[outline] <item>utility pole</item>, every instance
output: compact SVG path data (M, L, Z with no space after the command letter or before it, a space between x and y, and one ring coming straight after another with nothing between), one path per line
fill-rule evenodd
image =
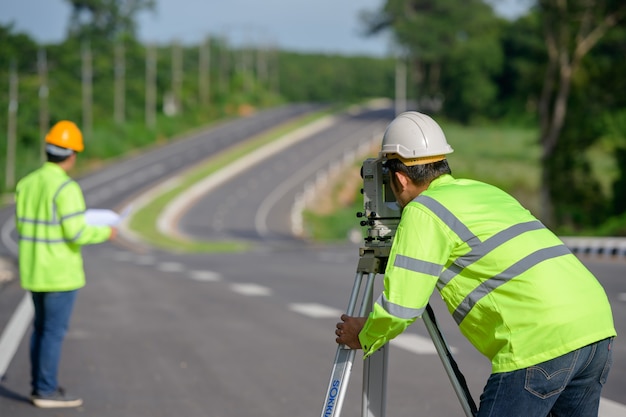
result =
M271 66L273 69L270 76L270 88L274 93L278 95L280 91L280 82L279 57L280 51L274 46L272 46L269 53L270 55Z
M406 98L407 80L407 71L405 58L401 55L399 55L396 60L395 79L395 114L397 115L407 110Z
M5 189L9 190L13 188L15 184L15 155L16 157L17 126L18 96L18 76L15 59L13 60L10 67L9 84L9 101L8 112L7 135L8 140L7 145L6 175L5 182Z
M115 124L122 125L125 121L125 48L122 40L118 40L115 45L114 54L115 62L114 67L115 79L114 116Z
M210 39L208 36L204 42L200 43L199 50L199 76L198 80L199 88L199 97L201 105L205 107L209 104L210 100Z
M46 160L45 151L45 138L49 125L49 121L48 98L49 94L48 81L47 58L46 51L44 48L40 48L38 52L38 71L40 88L39 86L39 127L40 133L39 137L41 142L40 147L40 162L42 163Z
M228 42L228 38L225 32L222 38L222 41L220 47L220 64L219 62L220 74L219 72L220 78L219 83L221 92L225 95L229 94L230 89L229 80L229 68L230 62Z
M84 42L82 45L82 88L83 114L82 127L83 133L86 138L91 138L92 134L93 121L92 114L92 79L93 75L92 64L92 56L90 46L88 42Z
M241 73L244 93L248 94L252 91L253 79L253 53L254 49L252 44L247 37L245 37L241 47L240 56L240 65L239 65Z
M257 50L256 59L257 57L256 64L256 68L259 85L266 87L268 86L268 79L267 56L267 51L264 46L259 46Z
M145 121L147 128L154 129L156 125L156 83L157 67L156 63L157 57L157 52L154 44L149 44L146 49L146 87L145 110Z
M180 44L177 40L172 43L172 89L173 97L175 108L175 113L178 114L182 111L182 83L183 75L182 71L183 62L182 49Z

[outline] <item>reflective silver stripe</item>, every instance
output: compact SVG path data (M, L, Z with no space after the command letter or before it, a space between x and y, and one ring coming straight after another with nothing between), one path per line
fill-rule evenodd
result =
M472 247L468 253L456 259L450 267L443 271L437 284L437 287L440 291L446 285L466 267L478 261L495 249L501 245L517 237L526 232L542 229L544 226L538 219L533 221L517 224L499 232L480 244Z
M381 294L377 300L376 303L382 307L385 311L394 316L403 319L412 319L421 316L425 309L425 307L423 308L417 309L405 307L392 303L386 299L385 295Z
M40 225L48 225L52 226L56 225L60 225L60 222L56 220L48 221L42 221L37 219L23 218L18 218L18 222L24 223L28 223Z
M396 267L408 270L415 272L427 274L433 276L439 276L443 267L443 265L436 264L431 262L420 260L402 255L397 254L395 258L394 267Z
M38 243L65 243L67 242L63 239L47 239L37 238L31 237L19 236L19 240L26 241L28 241Z
M456 216L440 203L432 198L427 196L420 195L413 200L423 205L429 209L447 225L453 232L457 234L462 241L467 243L471 246L476 246L481 240L471 232Z
M77 216L82 215L86 212L84 211L79 211L81 212L77 212L65 215L66 216L61 217L61 222L62 222L68 219Z
M69 240L69 241L74 242L80 237L84 230L84 226L75 236L70 239Z
M62 183L55 193L52 199L52 206L53 220L54 222L57 218L56 199L62 190L64 188L74 180L70 179L69 179Z
M483 282L469 294L464 299L453 313L453 317L459 325L469 313L474 306L485 296L498 287L506 283L540 263L549 259L571 254L570 250L564 245L560 245L552 247L545 248L538 250L522 259L501 273Z

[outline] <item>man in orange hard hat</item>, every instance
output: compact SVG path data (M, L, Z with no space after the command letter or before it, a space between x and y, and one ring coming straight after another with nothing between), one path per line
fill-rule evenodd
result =
M82 404L82 399L68 395L58 384L57 377L63 339L67 329L78 289L85 285L85 276L81 251L83 245L100 243L115 237L118 232L113 227L88 225L85 219L85 203L82 191L78 183L69 177L68 172L74 167L77 153L84 150L82 133L73 122L64 120L53 125L45 139L47 161L44 165L19 181L16 187L16 224L19 237L19 273L22 287L32 293L35 315L30 347L32 399L34 405L41 408L77 407Z

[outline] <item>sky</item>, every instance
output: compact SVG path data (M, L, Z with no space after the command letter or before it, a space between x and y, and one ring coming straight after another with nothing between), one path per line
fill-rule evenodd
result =
M384 0L163 0L156 0L157 6L155 12L143 12L138 15L138 36L141 41L148 42L166 43L176 40L186 44L195 44L208 36L223 36L234 46L242 44L273 47L295 51L383 56L391 53L391 45L387 35L364 36L359 14L363 11L377 11L385 4ZM39 43L57 43L65 38L71 8L66 0L0 0L0 24L14 23L16 31L26 33ZM504 17L515 17L522 9L525 0L496 0L501 6L497 9Z

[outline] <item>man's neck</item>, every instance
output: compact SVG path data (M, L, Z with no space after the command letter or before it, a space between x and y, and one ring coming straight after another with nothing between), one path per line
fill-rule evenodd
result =
M63 161L57 163L57 165L67 173L68 172L73 168L75 160L75 155L72 155Z

